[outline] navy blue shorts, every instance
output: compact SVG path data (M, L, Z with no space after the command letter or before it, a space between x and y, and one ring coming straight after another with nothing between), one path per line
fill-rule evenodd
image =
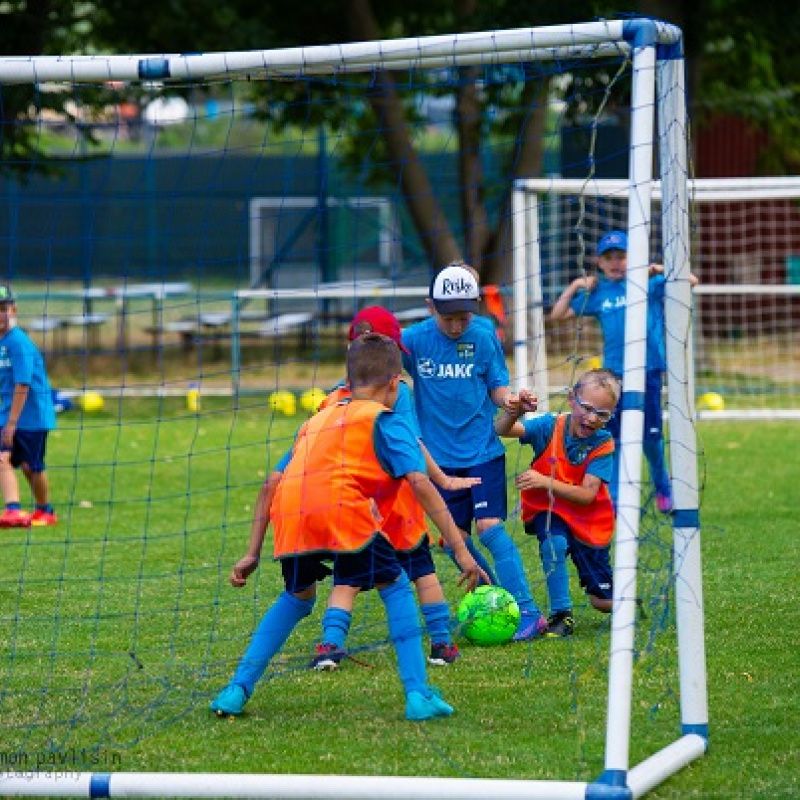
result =
M581 586L587 594L606 600L613 600L613 573L610 562L610 547L592 547L580 541L574 536L564 520L554 513L549 515L550 526L549 535L565 537L567 544L567 552L576 566ZM548 536L547 524L548 520L548 512L541 512L525 525L525 532L531 535L536 535L541 543L545 542Z
M290 556L281 559L281 567L286 591L291 594L303 592L316 582L323 580L332 574L332 569L323 562L332 560L332 555L325 553L315 553Z
M441 467L447 475L458 477L480 477L483 482L469 489L450 491L438 488L457 526L463 530L470 532L473 520L497 518L505 520L507 516L507 498L505 454L488 462L465 468L455 468Z
M335 552L333 571L335 585L346 585L365 590L373 589L376 585L393 583L402 572L395 549L384 535L377 533L370 543L359 552Z
M15 468L24 464L34 473L40 473L45 471L45 459L47 438L49 431L45 430L22 430L16 429L11 450L10 463Z
M412 550L408 551L396 551L398 562L407 575L410 581L414 581L425 576L435 573L435 567L427 535L420 544Z

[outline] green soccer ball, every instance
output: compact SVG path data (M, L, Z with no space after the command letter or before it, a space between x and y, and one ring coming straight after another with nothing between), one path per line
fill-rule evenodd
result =
M506 643L511 640L520 623L521 613L518 604L509 592L499 586L485 585L477 588L463 598L458 607L457 617L461 634L470 642L477 645L490 645Z

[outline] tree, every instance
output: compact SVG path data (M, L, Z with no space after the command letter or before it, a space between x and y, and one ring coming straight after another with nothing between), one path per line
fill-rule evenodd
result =
M578 22L591 19L609 6L601 0L582 0L565 5L539 0L523 4L506 0L484 3L471 0L347 0L343 3L326 0L300 4L287 0L260 3L253 0L179 0L149 7L147 14L128 0L76 4L68 0L32 0L3 6L0 45L7 55L83 52L192 52L293 46ZM430 263L435 267L462 257L474 264L488 283L503 275L508 251L508 203L514 178L543 174L541 141L554 91L551 75L531 64L537 81L488 80L474 68L459 68L452 83L461 193L461 220L456 228L447 222L410 133L414 117L412 98L399 87L391 71L371 76L367 115L356 121L348 117L347 98L333 87L302 90L329 93L334 102L318 102L302 110L314 124L356 129L376 121L383 131L387 162L401 165L393 182L399 181ZM781 0L763 0L757 7L743 0L639 0L640 12L673 21L683 28L689 69L689 96L699 116L734 100L737 110L768 126L775 142L773 171L800 166L799 124L796 104L800 29L797 9L788 9ZM49 106L71 115L63 95L45 92L42 87L1 87L3 170L36 161L38 142L30 127L13 124ZM595 112L612 73L609 65L599 64L592 80L560 84L573 107ZM490 138L504 137L506 148L503 186L489 186L483 173L484 153ZM291 103L262 98L259 106L270 125L292 124ZM300 88L288 83L281 90L287 99ZM354 137L344 150L358 158ZM95 97L98 104L105 102L101 87ZM504 113L489 115L491 108L501 108ZM591 83L601 91L593 97Z

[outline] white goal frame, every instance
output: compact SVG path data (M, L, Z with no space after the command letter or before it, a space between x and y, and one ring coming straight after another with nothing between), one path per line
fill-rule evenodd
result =
M514 291L525 291L531 295L531 302L518 305L527 310L519 315L514 353L515 373L518 384L532 386L538 394L540 409L547 410L551 394L564 387L551 387L546 347L543 257L540 238L541 216L547 213L548 202L540 199L561 195L601 198L628 199L630 186L626 179L594 179L588 180L553 177L518 180L514 188L514 207L519 212L515 219L513 251L515 268ZM800 178L792 176L776 176L765 178L723 178L691 179L687 183L691 205L782 200L800 201ZM721 298L800 297L800 285L745 282L731 283L700 283L691 291L695 298L716 296ZM800 409L793 408L705 410L701 408L696 411L697 417L719 419L800 419ZM652 199L662 201L662 182L655 180L652 186ZM588 249L594 242L587 242Z
M668 401L672 410L670 432L682 479L675 487L674 542L674 594L677 617L681 736L634 767L629 762L630 753L638 542L641 486L633 477L620 482L615 554L604 771L593 781L484 780L396 776L246 775L159 773L36 773L2 779L5 796L118 797L124 796L310 798L372 800L376 797L413 800L528 800L532 798L587 799L639 797L703 754L707 748L708 725L696 457L692 411L680 386L692 377L685 350L671 338L668 356L672 376ZM646 296L648 232L653 186L653 138L657 121L661 171L667 238L664 255L671 279L667 285L667 311L672 329L690 332L689 249L687 174L687 132L682 34L675 26L646 19L628 19L580 24L253 52L199 54L0 58L0 83L139 81L178 81L243 73L273 76L431 67L630 55L632 66L628 292ZM646 302L628 303L620 475L640 475L645 363ZM514 295L515 341L523 332L521 325L530 304L524 288ZM515 208L514 225L522 224L523 215ZM525 287L525 275L520 271L515 282Z

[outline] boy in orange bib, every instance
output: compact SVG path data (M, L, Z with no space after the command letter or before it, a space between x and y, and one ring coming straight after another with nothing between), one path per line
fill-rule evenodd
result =
M382 530L383 518L392 509L403 481L410 483L419 502L455 552L464 570L463 580L474 587L480 572L443 502L425 472L424 459L414 432L403 418L392 413L402 367L399 349L390 338L368 333L354 341L347 355L347 375L352 397L318 412L301 427L289 462L271 497L269 510L274 529L274 554L281 562L286 589L262 620L230 683L210 705L217 714L239 714L273 656L279 651L297 623L311 612L316 595L316 581L324 577L321 561L333 560L334 586L349 587L353 593L376 588L385 606L390 635L406 697L405 716L412 721L452 715L453 709L428 685L416 601L391 543Z
M523 389L516 410L499 415L495 424L497 433L502 436L519 438L521 442L533 446L534 458L531 467L517 476L515 482L521 492L522 516L526 533L537 536L547 585L550 610L546 637L572 636L574 624L566 557L570 556L578 571L580 581L593 607L606 614L611 611L613 594L612 575L609 552L614 529L614 510L608 487L614 471L614 440L604 426L613 416L620 394L620 383L609 370L599 369L584 373L569 393L570 413L546 414L536 418L521 420L523 413L536 410L535 397Z

